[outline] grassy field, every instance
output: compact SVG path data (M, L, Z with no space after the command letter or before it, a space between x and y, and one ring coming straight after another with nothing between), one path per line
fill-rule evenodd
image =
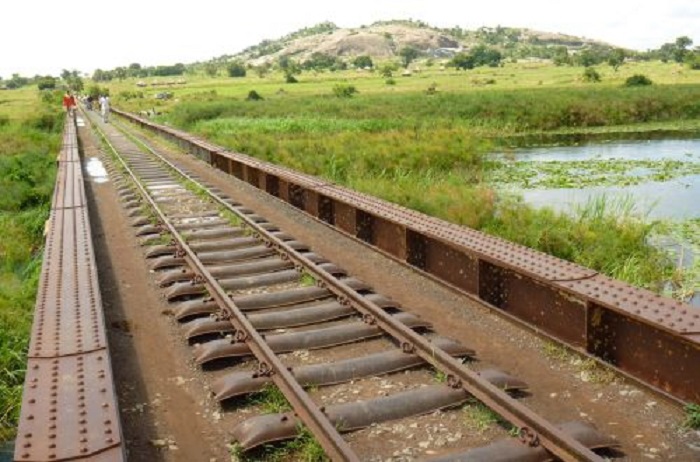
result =
M60 146L63 118L60 112L60 101L42 102L35 87L20 90L0 92L0 192L0 290L0 441L12 437L18 415L26 362L26 354L42 253L44 223L47 217L54 179L54 160Z
M377 73L352 71L301 74L297 84L285 84L281 73L233 79L190 76L186 85L135 88L135 81L114 82L109 85L117 105L133 111L155 110L162 114L156 119L192 131L229 148L310 173L433 215L503 237L601 271L640 286L660 291L661 281L672 276L664 257L647 243L656 225L631 214L629 205L602 200L590 204L573 217L547 210L533 210L516 197L500 195L493 184L500 179L533 174L524 170L507 171L487 153L504 146L556 142L560 136L631 136L640 132L698 131L700 122L700 73L675 64L655 62L626 63L617 72L608 66L597 67L602 79L599 83L584 82L582 67L557 67L547 63L530 62L464 71L417 64L422 69L405 78L398 70L391 84ZM626 78L643 73L655 83L649 87L624 87ZM658 175L681 174L698 166L657 165ZM336 97L333 90L338 86L353 86L358 92L351 98ZM153 98L156 92L172 91L173 97L164 101ZM247 101L249 91L255 90L264 100ZM614 183L626 181L623 175L610 178Z

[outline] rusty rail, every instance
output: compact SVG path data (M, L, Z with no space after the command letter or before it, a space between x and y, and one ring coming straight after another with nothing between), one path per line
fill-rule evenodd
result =
M326 452L333 460L354 461L359 460L337 430L288 370L239 308L229 296L178 230L170 221L139 180L137 176L112 145L108 139L104 138L141 194L156 214L161 224L170 234L176 242L178 252L206 286L210 294L215 300L229 315L229 320L237 330L242 333L241 341L245 341L262 366L270 368L275 372L270 376L297 412L300 418L315 435ZM183 173L188 180L194 181ZM176 168L170 164L170 168Z
M593 270L466 228L282 167L258 160L245 154L236 153L186 133L116 109L118 114L175 142L183 149L213 166L286 202L324 223L449 286L481 302L503 316L589 356L605 362L626 376L677 402L700 402L700 367L700 311L682 303L604 276Z
M424 337L398 322L378 305L359 294L329 272L298 252L284 240L270 232L253 218L238 212L230 203L215 193L208 191L209 195L221 206L236 214L245 225L263 238L273 248L297 266L304 268L341 300L358 310L367 322L377 325L400 344L404 350L413 352L427 363L449 374L448 381L454 389L463 389L521 429L523 439L529 436L536 438L537 443L562 460L602 460L599 456L571 436L515 400L503 390L464 366L445 352L438 350ZM236 329L244 333L242 337L265 368L273 371L272 378L292 404L301 419L318 436L323 447L334 460L356 460L355 456L323 413L310 400L291 374L279 360L243 313L220 286L217 281L161 210L126 162L120 157L120 163L132 178L138 190L155 212L162 224L175 239L181 255L204 283L218 304L230 314L230 320ZM151 149L152 154L187 181L198 184L193 177Z
M49 461L82 460L119 461L126 460L104 321L103 311L90 232L90 226L74 119L67 116L64 128L63 143L58 160L58 167L30 342L26 375L14 457L15 461Z

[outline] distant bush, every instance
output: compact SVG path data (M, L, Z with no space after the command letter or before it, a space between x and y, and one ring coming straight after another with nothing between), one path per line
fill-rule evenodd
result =
M640 74L636 74L626 79L625 86L631 87L634 86L644 86L651 85L652 81L644 75Z
M386 79L385 82L386 85L396 85L396 80L392 77L390 77Z
M294 75L290 73L287 73L285 77L285 82L290 84L297 83L298 83L298 81Z
M587 82L595 83L601 81L601 77L599 73L592 67L586 67L583 74L583 80Z
M357 92L356 86L345 84L336 84L333 89L333 93L340 98L350 98L354 96Z
M56 80L54 77L48 76L47 77L43 77L37 81L37 85L39 90L51 90L55 88L56 86Z
M9 117L3 114L0 114L0 127L3 127L9 125L10 120Z
M228 65L227 70L229 76L234 78L245 77L247 72L245 67L243 63L239 61L234 61Z
M257 91L253 90L250 90L248 94L246 100L251 101L256 101L263 100L263 98Z
M126 90L128 91L123 91L118 94L118 96L126 101L133 99L143 99L144 95L142 91L132 91Z

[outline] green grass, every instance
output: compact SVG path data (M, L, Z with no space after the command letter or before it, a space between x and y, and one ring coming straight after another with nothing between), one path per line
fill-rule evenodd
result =
M312 462L325 462L330 460L321 446L306 427L300 428L300 435L295 439L277 444L268 444L259 449L244 453L238 444L233 444L230 450L232 462L280 462L289 461Z
M700 405L694 403L690 403L685 406L686 419L685 420L683 426L687 428L696 430L700 429Z
M164 104L161 120L194 132L231 149L324 178L440 218L490 233L589 267L640 286L660 291L661 281L670 274L663 256L645 242L654 228L618 204L607 202L590 204L573 217L549 210L534 210L515 197L496 192L496 185L507 183L543 187L580 187L665 179L698 172L697 163L671 161L659 163L641 162L621 165L608 161L579 163L575 165L553 162L530 167L491 159L487 153L511 137L561 133L626 131L647 126L670 129L700 125L700 74L660 63L631 63L616 71L600 68L603 83L592 85L580 81L580 69L530 64L508 64L502 68L466 72L430 70L410 78L398 78L396 86L387 87L378 74L348 72L303 74L301 84L281 85L278 76L225 80L193 78L174 100ZM647 73L657 84L647 88L623 88L624 79L635 73ZM335 98L331 89L340 82L351 82L360 92L352 98ZM266 100L253 102L243 99L253 83ZM149 106L148 99L123 102L130 110ZM646 173L635 179L624 174L632 167ZM438 92L427 96L425 88L434 85ZM482 80L496 80L494 85L479 85Z
M310 431L304 426L299 427L299 436L291 440L275 444L268 444L258 449L244 453L239 445L235 444L231 445L230 449L232 461L250 462L255 461L290 461L321 462L329 460L320 444L314 438ZM250 403L261 407L263 413L282 413L291 411L291 406L280 390L275 385L268 385L259 393L249 399Z
M0 92L0 119L7 121L0 124L0 219L0 413L0 441L13 437L19 413L26 363L26 357L34 303L41 263L44 223L47 218L55 174L54 162L61 142L62 117L60 113L60 102L53 109L43 104L35 89L24 89L8 92Z

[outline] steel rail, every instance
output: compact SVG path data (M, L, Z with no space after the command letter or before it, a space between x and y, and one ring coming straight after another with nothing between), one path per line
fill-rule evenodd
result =
M369 323L375 323L396 340L408 351L413 351L428 363L440 370L450 373L449 382L455 387L461 387L510 422L520 428L520 437L524 444L535 446L541 445L554 455L564 461L603 461L598 455L514 399L504 391L493 385L476 373L464 367L456 360L433 345L422 336L394 320L379 306L368 300L326 271L293 249L282 240L275 236L251 219L240 213L220 196L208 190L190 175L168 160L137 138L131 137L170 168L186 179L206 190L208 195L228 210L236 214L248 226L253 229L281 254L309 272L344 303L352 303L354 308L361 312L365 321Z
M106 136L102 135L103 139L114 153L143 196L158 216L163 226L171 233L186 261L204 281L210 294L229 315L229 320L237 330L245 333L238 340L247 342L252 352L260 363L261 370L268 370L272 379L292 405L299 417L316 437L323 448L332 460L345 461L360 461L357 456L326 416L314 402L249 321L221 286L174 226L168 220L165 214L143 186L137 177ZM180 173L178 168L166 161L166 165ZM200 184L187 175L182 175L199 186ZM235 213L239 215L230 205L222 202Z

